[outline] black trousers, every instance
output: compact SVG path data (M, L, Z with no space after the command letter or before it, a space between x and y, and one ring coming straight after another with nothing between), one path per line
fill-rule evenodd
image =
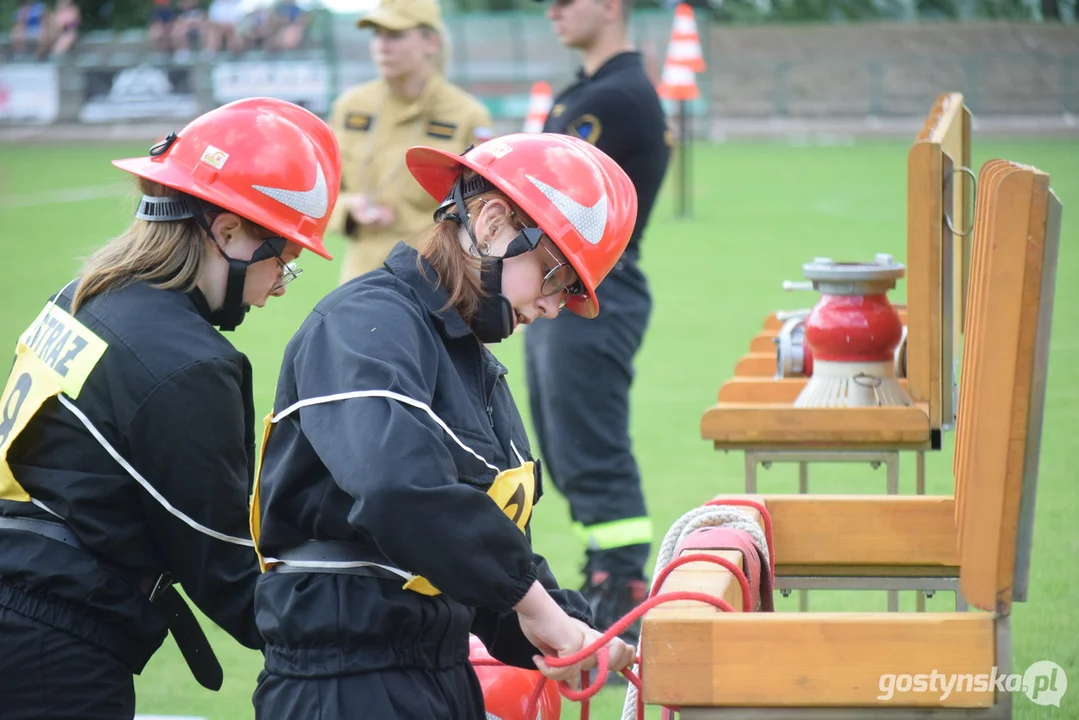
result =
M133 676L129 669L110 653L71 635L0 606L0 716L7 720L131 720L136 712Z
M471 665L466 663L451 668L436 670L402 669L383 670L332 677L301 678L281 676L262 671L253 698L256 720L396 720L487 720L482 689Z
M588 542L589 568L623 576L643 575L650 550L651 530L629 432L631 387L635 374L633 362L643 340L653 307L646 278L633 261L622 259L597 290L601 313L589 321L563 309L554 320L538 319L525 330L526 366L532 419L540 454L553 482L568 501L576 528Z

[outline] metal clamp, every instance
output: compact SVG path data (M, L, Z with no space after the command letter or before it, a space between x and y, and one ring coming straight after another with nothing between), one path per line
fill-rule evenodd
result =
M782 289L787 292L794 291L813 291L814 287L812 282L789 281L785 280L782 284Z
M971 179L973 187L971 196L973 200L970 224L966 230L962 232L958 231L952 223L952 219L946 209L944 216L944 220L949 230L955 235L959 237L965 237L972 232L974 225L974 209L976 209L977 178L972 169L965 166L961 166L953 170L953 177L956 172L966 173Z
M897 378L905 378L907 369L907 349L908 327L905 323L902 328L900 343L896 347L894 354L894 371Z
M804 352L805 343L804 336L805 332L804 325L806 316L796 316L786 320L773 341L777 347L777 366L776 379L800 376L805 373Z

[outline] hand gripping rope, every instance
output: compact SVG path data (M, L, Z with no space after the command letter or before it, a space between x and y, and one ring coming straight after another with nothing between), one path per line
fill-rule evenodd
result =
M721 557L700 553L676 557L679 548L694 531L710 527L724 527L747 532L767 557L769 576L774 580L774 556L772 522L767 510L761 502L739 498L735 499L715 499L685 514L670 528L660 548L649 597L615 623L594 642L576 653L562 658L545 657L545 662L552 667L568 667L595 655L597 660L597 675L592 683L588 685L588 672L582 672L582 689L576 690L562 681L557 686L565 699L581 702L581 720L589 720L590 711L589 700L605 686L609 665L606 643L617 637L639 618L659 604L681 600L703 602L725 612L735 612L734 608L722 598L699 592L660 592L664 581L675 568L693 562L709 562L726 568L736 577L741 590L744 611L751 611L751 587L741 567ZM621 720L644 720L644 703L641 697L640 654L633 666L620 671L629 682ZM548 678L540 678L529 699L524 715L530 718L537 717L537 708ZM764 526L763 530L744 512L737 507L749 507L759 511ZM672 719L677 708L664 707L663 720ZM496 660L477 660L475 665L502 665Z

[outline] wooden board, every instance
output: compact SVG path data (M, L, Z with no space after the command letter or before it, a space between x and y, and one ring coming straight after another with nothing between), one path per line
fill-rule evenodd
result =
M914 144L908 153L907 230L907 294L908 298L907 377L913 399L928 403L931 427L940 427L941 417L940 405L942 400L941 294L943 204L942 158L940 146L927 141Z
M985 354L979 351L996 332L993 319L989 314L991 292L1006 292L999 279L994 283L993 273L992 251L998 212L993 211L998 201L998 189L1003 178L1018 171L1017 167L1007 161L995 159L985 162L979 174L979 196L975 220L975 236L977 245L973 251L971 275L972 283L968 307L968 321L961 373L959 418L965 418L959 421L953 460L953 473L955 477L956 513L957 528L962 526L962 516L970 514L969 503L971 496L968 486L981 480L973 476L976 430L972 424L978 419L976 413L984 412L978 392L985 390L984 380ZM997 262L996 271L1007 279L1007 265ZM962 556L965 541L964 533L960 532L960 552ZM996 395L1000 389L995 389L991 394Z
M991 684L984 690L964 684L942 699L940 692L904 693L882 700L882 674L990 675L995 664L994 619L985 613L729 613L689 617L686 611L664 611L661 605L644 616L641 642L643 699L646 704L707 707L781 706L796 707L988 707L996 698Z
M769 377L774 377L777 371L777 354L774 350L770 352L751 352L741 356L734 369L734 376Z
M778 347L776 343L776 339L779 334L775 331L761 331L751 340L749 348L749 353L778 353Z
M960 554L963 570L961 585L965 596L974 607L1006 614L1012 601L1020 504L1026 462L1028 414L1031 405L1037 325L1040 306L1048 199L1049 177L1028 167L997 168L989 182L995 189L990 206L986 210L987 243L981 250L982 305L972 305L971 352L978 361L972 364L967 386L974 399L962 430L965 436L956 474L961 477L959 509Z
M757 405L745 403L717 403L704 412L701 420L700 429L702 439L712 440L717 449L746 449L758 447L783 448L826 448L838 446L855 446L859 449L883 447L906 449L924 449L930 446L930 431L926 405L843 408L799 408L776 405Z
M719 390L717 398L720 403L777 404L791 406L805 387L808 378L783 378L779 379L760 377L740 377L736 376L725 381Z
M796 574L799 570L787 566L876 566L877 571L884 566L931 566L956 569L959 564L958 537L954 519L955 499L950 496L886 496L863 494L839 495L790 495L762 495L772 520L777 569L777 573Z

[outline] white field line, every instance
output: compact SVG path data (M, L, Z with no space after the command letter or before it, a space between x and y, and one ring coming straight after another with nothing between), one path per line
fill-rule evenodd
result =
M71 203L104 198L121 196L131 191L133 187L131 183L115 183L113 184L101 185L49 190L29 193L20 193L8 194L0 196L0 208L8 209L34 207L65 203Z

